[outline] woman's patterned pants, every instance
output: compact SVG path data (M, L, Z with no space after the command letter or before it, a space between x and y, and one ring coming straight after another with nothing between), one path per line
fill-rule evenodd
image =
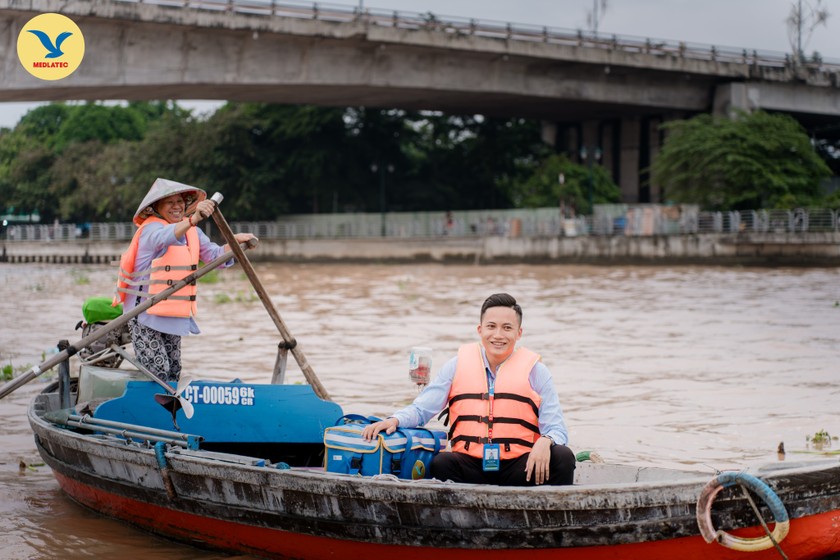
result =
M129 325L135 354L139 362L150 371L162 380L166 382L172 381L177 382L181 371L181 336L173 335L160 332L140 324L136 317L129 320Z

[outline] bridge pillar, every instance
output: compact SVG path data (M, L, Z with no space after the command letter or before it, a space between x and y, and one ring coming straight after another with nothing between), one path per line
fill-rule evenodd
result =
M649 161L646 167L649 167L658 158L664 139L663 133L660 128L664 122L664 118L657 118L650 121L649 138ZM662 190L660 185L651 181L649 185L650 202L655 203L660 203L664 202ZM646 180L650 182L650 173L646 172Z
M759 91L756 86L739 83L728 83L726 84L718 85L715 89L713 104L713 115L717 117L730 117L735 110L742 110L748 113L755 109L759 108Z
M557 144L558 131L558 127L557 123L546 121L541 121L541 138L543 142L555 148Z
M581 146L586 148L588 157L592 155L592 151L596 149L600 149L599 125L598 121L589 120L582 123L581 138Z
M618 183L621 191L622 202L629 203L636 203L639 198L640 172L640 118L636 116L622 118L621 122L620 143L619 179Z
M649 173L642 171L651 165L661 150L663 135L660 127L667 117L659 116L645 118L634 116L616 120L591 120L574 123L542 123L542 138L550 144L549 138L555 139L554 145L558 152L567 154L571 160L583 165L589 165L589 158L594 158L591 163L605 168L621 190L621 203L663 202L663 192L659 185L649 183Z
M557 123L557 140L555 147L558 153L566 154L570 160L575 162L580 163L580 135L579 125L575 123Z
M644 203L655 203L662 202L662 194L658 184L652 184L649 168L658 156L662 142L660 127L663 121L662 116L655 116L642 119L640 127L640 144L639 173L640 181L637 202Z
M599 144L602 154L600 163L608 172L613 181L617 183L617 179L619 171L619 157L617 156L619 143L618 141L619 125L617 121L608 120L610 121L602 121L599 125Z

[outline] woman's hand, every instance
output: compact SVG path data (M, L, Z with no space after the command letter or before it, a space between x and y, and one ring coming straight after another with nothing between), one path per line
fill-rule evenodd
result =
M246 243L252 239L257 239L253 233L237 233L233 235L235 239L238 244ZM225 244L222 251L227 252L231 250L230 244Z
M240 244L248 242L252 239L256 239L256 236L252 233L238 233L234 235L235 240Z
M195 225L202 220L212 215L216 208L216 204L211 200L206 199L197 203L195 211L196 218L190 220L195 222L194 226Z

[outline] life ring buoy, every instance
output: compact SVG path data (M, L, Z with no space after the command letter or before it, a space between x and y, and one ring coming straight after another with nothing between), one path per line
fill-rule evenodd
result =
M784 505L776 493L763 481L749 474L742 472L729 471L721 473L706 484L701 492L697 502L696 513L697 522L702 536L707 543L715 541L725 547L740 551L752 552L768 549L781 542L788 535L790 523L788 514ZM723 488L732 486L735 484L742 484L759 496L769 508L775 520L775 526L771 533L772 539L767 535L756 538L743 538L734 536L722 530L715 530L711 518L711 507L717 495Z

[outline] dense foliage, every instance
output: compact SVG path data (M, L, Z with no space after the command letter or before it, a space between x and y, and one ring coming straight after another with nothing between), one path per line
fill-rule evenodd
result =
M538 184L552 150L540 140L540 124L522 119L497 119L362 108L332 108L262 104L227 104L204 120L172 103L141 103L122 105L85 104L81 105L52 104L30 111L13 130L0 131L0 208L20 213L39 212L43 221L128 221L156 176L169 178L225 194L227 217L238 220L271 220L284 213L370 211L407 211L505 208L517 205L556 205L558 198L553 185ZM566 167L578 167L577 175L587 173L583 167L567 162Z
M565 156L555 154L546 158L524 184L522 188L516 189L511 194L518 206L531 207L548 207L557 205L584 214L591 214L590 198L593 205L620 201L621 196L620 189L612 180L608 172L604 167L597 165L587 168L572 162Z
M739 209L804 207L825 204L820 186L821 179L831 176L830 169L817 153L804 129L792 117L757 111L749 114L739 112L732 119L700 115L689 120L673 121L665 124L668 135L662 150L652 167L652 180L664 186L667 199L674 202L697 203L708 209Z
M0 129L0 213L26 214L37 211L45 223L58 219L69 222L128 221L155 177L165 177L225 194L226 215L233 220L271 220L288 213L416 211L562 206L588 215L591 203L618 202L621 193L603 167L577 165L540 140L540 123L523 119L496 119L473 115L449 115L366 108L335 108L230 102L207 118L199 118L171 102L135 102L123 105L54 103L36 108L25 115L14 129ZM705 208L787 207L839 203L840 193L823 199L818 182L830 172L799 125L789 117L758 112L728 120L703 116L667 124L669 136L652 169L654 181L664 186L668 201L699 203Z

